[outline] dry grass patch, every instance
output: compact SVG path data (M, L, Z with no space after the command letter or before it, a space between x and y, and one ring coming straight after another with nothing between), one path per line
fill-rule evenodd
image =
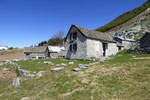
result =
M24 50L22 49L13 49L11 50L6 50L0 51L0 61L10 60L23 58L24 56Z

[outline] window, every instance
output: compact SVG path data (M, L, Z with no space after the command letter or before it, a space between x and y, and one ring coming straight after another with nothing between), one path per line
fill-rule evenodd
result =
M73 44L73 51L77 51L77 44Z
M72 45L70 45L70 51L72 51Z
M72 33L70 33L70 40L72 40Z
M77 32L73 32L75 33L70 33L70 40L76 40L77 38Z
M77 36L77 32L73 33L73 40L76 40Z
M71 45L70 46L70 51L75 51L76 53L77 49L77 44L73 44Z

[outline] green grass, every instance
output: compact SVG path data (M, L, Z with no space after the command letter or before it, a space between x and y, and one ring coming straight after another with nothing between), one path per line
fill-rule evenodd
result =
M124 23L135 17L145 10L150 7L150 1L149 0L141 6L130 11L125 13L113 20L107 24L101 27L96 29L98 31L105 32L111 29Z
M146 60L138 59L133 59L134 57L132 56L141 57L150 57L150 55L134 55L128 54L124 51L122 51L112 58L115 58L104 62L97 65L92 66L87 69L79 71L80 72L74 72L73 73L72 68L78 67L76 66L81 63L88 64L86 63L90 63L93 61L75 60L56 59L38 60L24 61L16 62L24 69L39 72L37 71L44 70L48 71L43 77L39 78L34 78L22 81L21 84L22 88L14 88L10 85L11 81L6 84L0 83L0 98L3 100L20 100L20 98L24 97L28 97L33 100L89 100L101 100L99 99L108 100L116 99L121 100L146 100L150 99L150 59L144 59ZM45 64L42 63L44 61L50 61L56 64L64 63L69 64L67 63L74 60L75 64L66 66L65 69L57 72L50 72L50 69L56 67ZM37 62L42 62L40 63L42 64L37 64Z

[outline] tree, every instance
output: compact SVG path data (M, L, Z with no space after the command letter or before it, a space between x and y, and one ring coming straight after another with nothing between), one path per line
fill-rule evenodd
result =
M49 42L45 41L43 41L39 43L38 46L43 46L47 44Z
M59 46L57 45L61 46L63 43L64 38L62 37L64 37L64 33L66 33L62 30L60 30L60 31L52 36L53 37L48 40L48 45L50 45L57 46L55 45Z

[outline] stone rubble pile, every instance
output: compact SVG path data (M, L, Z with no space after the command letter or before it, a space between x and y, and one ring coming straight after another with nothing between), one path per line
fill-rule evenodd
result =
M127 53L132 54L150 54L150 48L144 48L146 49L138 48L140 49L128 50L127 49Z

